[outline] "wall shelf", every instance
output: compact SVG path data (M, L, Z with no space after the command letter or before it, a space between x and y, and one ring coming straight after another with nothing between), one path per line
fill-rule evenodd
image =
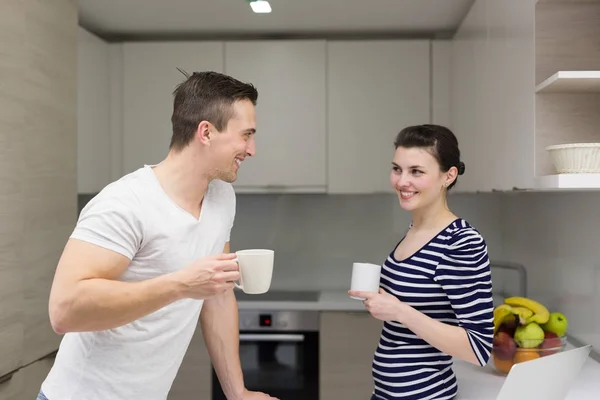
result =
M536 86L536 93L600 93L600 71L559 71Z
M545 190L560 190L564 189L569 190L600 190L600 174L557 174L555 175L550 175L538 177L536 180L536 189Z

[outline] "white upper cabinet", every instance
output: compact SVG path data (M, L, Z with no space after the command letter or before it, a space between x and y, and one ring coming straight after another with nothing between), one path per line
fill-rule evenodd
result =
M559 175L546 148L552 145L599 141L600 107L600 2L513 0L476 0L453 40L451 102L452 123L459 138L467 167L466 175L461 180L461 188L466 191L517 190L571 190L600 188L600 174L563 174Z
M326 165L327 147L326 114L326 42L318 40L295 41L242 41L225 43L225 73L256 86L259 94L256 111L257 131L255 138L257 149L256 157L247 157L239 171L237 181L233 184L238 192L325 192L327 187Z
M123 128L122 139L123 173L129 173L147 164L159 163L167 154L172 132L171 119L173 108L173 92L178 84L185 80L185 76L176 69L179 68L188 72L212 70L218 72L223 72L223 42L128 42L123 45Z
M394 152L393 141L399 131L409 125L431 122L430 49L431 42L427 40L386 40L376 41L366 40L362 41L332 41L328 43L327 59L328 161L328 181L329 193L365 193L388 192L392 190L389 181L392 160Z

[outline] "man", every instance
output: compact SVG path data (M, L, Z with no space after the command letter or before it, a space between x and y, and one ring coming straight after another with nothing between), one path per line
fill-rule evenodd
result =
M235 213L235 195L231 185L245 157L255 155L255 109L258 93L253 86L216 72L201 72L188 77L174 92L173 129L169 152L162 162L154 166L145 166L108 185L85 207L59 261L50 294L49 311L53 329L64 336L54 365L42 386L39 398L53 400L165 400L196 327L199 317L209 354L228 400L272 400L267 394L245 390L239 356L238 308L233 291L233 281L239 279L238 267L230 250L229 239Z

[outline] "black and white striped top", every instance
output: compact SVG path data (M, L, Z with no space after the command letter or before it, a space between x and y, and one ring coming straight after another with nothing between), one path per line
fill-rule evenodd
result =
M380 286L417 310L439 321L464 328L480 365L488 364L493 338L493 308L491 275L486 243L478 231L462 219L456 219L416 253L404 260L396 260L392 251L382 267ZM373 359L374 399L424 400L431 399L453 399L458 392L457 381L452 368L452 357L431 346L399 322L384 322L380 340Z

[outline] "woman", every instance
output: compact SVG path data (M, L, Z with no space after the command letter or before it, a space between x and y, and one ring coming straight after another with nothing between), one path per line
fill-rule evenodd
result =
M366 308L375 318L385 321L373 362L374 390L372 400L381 399L454 399L458 392L457 381L452 369L452 356L484 367L489 358L493 339L493 308L491 276L486 244L480 233L467 222L453 214L447 206L447 193L456 183L457 176L464 172L466 166L461 162L457 139L449 129L435 124L406 127L397 136L390 180L398 196L401 208L412 213L412 222L407 233L386 259L382 267L379 293L349 291L350 295L363 297Z

